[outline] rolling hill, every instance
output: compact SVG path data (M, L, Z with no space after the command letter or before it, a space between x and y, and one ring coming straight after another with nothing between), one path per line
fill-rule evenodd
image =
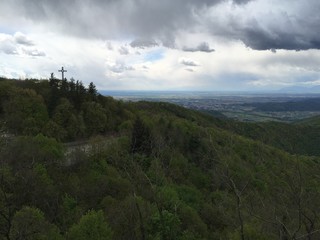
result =
M25 239L88 239L88 235L93 239L313 239L319 239L320 218L319 211L320 183L320 160L316 147L320 131L317 124L302 123L296 124L268 123L252 124L217 118L168 103L134 102L121 102L97 94L93 83L86 88L79 82L61 82L53 80L47 81L32 80L24 81L0 80L1 118L2 132L15 135L10 140L1 134L0 151L0 239L15 239L21 236L29 236ZM66 155L66 142L86 140L86 149L79 148Z

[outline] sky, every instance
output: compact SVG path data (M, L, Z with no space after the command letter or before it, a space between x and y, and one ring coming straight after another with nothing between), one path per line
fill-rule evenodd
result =
M11 78L49 78L51 72L60 78L59 69L63 66L68 71L64 74L68 79L73 78L87 84L93 81L99 90L178 90L219 91L265 91L287 88L292 86L311 87L320 85L320 0L67 0L0 0L0 76Z

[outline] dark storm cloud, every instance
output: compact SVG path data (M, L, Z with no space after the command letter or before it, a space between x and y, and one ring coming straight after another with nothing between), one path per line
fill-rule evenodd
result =
M213 17L207 26L212 30L212 34L221 36L230 39L240 40L247 46L256 50L270 50L274 51L278 49L293 50L297 50L320 49L320 35L318 34L320 30L320 1L316 0L310 0L306 1L300 0L293 1L289 0L283 0L275 7L266 0L260 0L262 7L254 9L249 8L240 13L228 12L228 18L221 19L222 14L216 18ZM239 3L246 1L237 1Z
M31 22L35 24L43 25L48 29L85 38L122 39L139 39L130 43L132 47L151 47L154 43L149 39L154 39L156 43L169 47L176 47L175 42L177 33L185 31L193 32L199 29L209 32L214 36L218 36L233 40L242 40L248 47L259 50L274 49L300 50L313 49L320 49L320 15L320 0L283 0L275 5L273 1L265 0L156 0L35 0L0 0L0 17L10 19L16 23L20 17L22 22ZM239 12L230 7L220 8L222 12L215 17L211 10L231 3L246 10ZM209 52L213 50L203 45L200 51ZM21 43L28 44L27 39L19 39ZM186 48L190 51L196 51L196 49Z
M224 0L164 0L160 1L156 0L80 0L72 0L68 1L62 0L27 0L5 0L7 5L12 6L12 11L16 11L23 16L35 21L47 21L52 22L65 30L78 33L86 37L91 35L95 36L104 35L108 35L108 31L114 32L121 31L124 33L132 33L145 35L149 34L153 35L159 31L166 31L166 29L174 29L189 25L192 17L192 12L215 4Z
M192 52L203 52L210 53L215 51L214 49L210 48L209 44L207 42L203 42L201 43L196 47L192 48L188 47L184 47L183 50L183 51Z
M134 48L140 48L142 49L147 48L154 47L159 45L155 40L151 39L136 39L130 43L130 46Z
M300 30L286 31L288 30L278 29L268 30L260 28L244 27L240 32L240 33L237 37L243 41L248 47L258 50L270 50L275 51L276 49L297 50L320 49L320 36L313 33L310 33L301 28ZM298 27L300 26L296 25ZM320 30L320 24L319 27Z
M161 40L164 46L174 47L175 30L189 29L198 24L194 17L203 10L225 1L225 0L142 0L71 0L67 1L63 0L5 0L0 2L0 13L8 16L19 16L31 20L36 24L49 24L50 29L62 31L67 34L71 34L87 38L121 38L129 36Z
M234 0L232 1L236 4L246 4L252 0Z

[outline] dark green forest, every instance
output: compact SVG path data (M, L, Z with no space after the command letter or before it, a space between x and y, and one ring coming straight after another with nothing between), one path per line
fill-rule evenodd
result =
M99 94L93 82L85 87L81 81L52 79L46 80L31 79L24 80L0 79L0 240L33 239L56 239L79 240L85 239L148 240L191 240L220 239L245 240L294 239L320 239L320 118L315 118L293 124L277 123L245 123L227 119L220 119L198 112L167 103L143 102L123 102Z

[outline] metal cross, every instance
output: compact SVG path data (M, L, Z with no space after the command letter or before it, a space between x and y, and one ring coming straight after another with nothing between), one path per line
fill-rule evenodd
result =
M62 73L62 80L64 80L64 72L68 72L67 71L66 69L65 71L63 66L61 70L57 70Z

